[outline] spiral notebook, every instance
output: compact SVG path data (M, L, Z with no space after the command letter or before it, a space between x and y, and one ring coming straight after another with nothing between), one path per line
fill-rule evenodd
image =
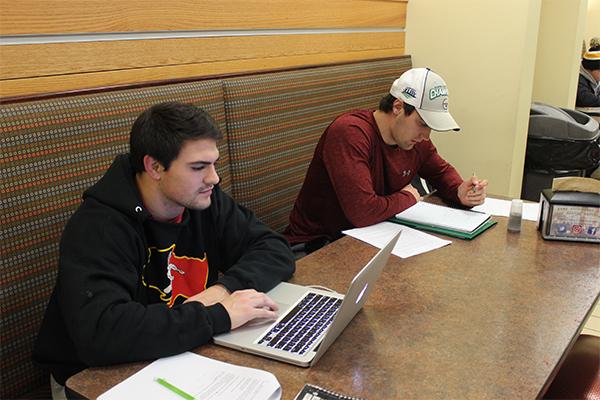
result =
M367 400L362 398L345 395L338 392L327 390L321 387L310 384L305 384L301 391L297 394L294 400Z
M490 214L469 210L457 209L425 202L419 200L416 204L391 218L390 221L418 229L429 231L463 239L472 239L496 224L491 218Z

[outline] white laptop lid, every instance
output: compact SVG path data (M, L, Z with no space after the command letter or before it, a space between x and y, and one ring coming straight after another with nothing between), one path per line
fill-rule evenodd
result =
M214 343L220 345L302 366L310 366L315 364L363 306L388 260L392 250L402 232L399 232L359 271L353 279L345 296L340 294L283 282L267 293L279 306L280 317L274 322L263 323L251 322L235 330L214 337ZM343 299L335 317L331 324L321 337L309 351L302 355L263 346L256 343L260 337L266 333L280 319L309 291Z

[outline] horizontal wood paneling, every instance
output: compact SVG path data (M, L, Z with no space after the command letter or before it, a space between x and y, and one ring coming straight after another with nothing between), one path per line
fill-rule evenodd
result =
M404 32L389 33L361 33L317 35L261 36L131 41L7 46L0 48L0 58L13 60L8 64L2 64L0 75L5 79L0 81L0 93L5 97L81 89L167 79L171 79L309 65L404 55Z
M0 36L6 40L0 47L0 98L35 95L83 89L143 83L153 81L186 78L359 60L403 55L407 0L233 0L229 1L151 0L0 0ZM144 36L155 32L166 34L191 33L193 37L150 39ZM35 39L37 44L19 44L20 34ZM48 38L59 42L45 42ZM202 37L209 30L211 35Z
M290 1L268 0L208 0L202 1L178 0L1 0L0 5L0 35L39 34L58 34L94 32L134 32L188 30L260 29L291 29L369 27L404 27L407 0L300 0Z
M59 43L53 44L3 46L0 50L2 59L10 60L10 63L3 64L0 70L3 79L12 79L65 74L94 72L192 64L201 62L206 63L222 61L270 58L287 56L310 55L316 56L334 52L350 52L399 48L403 42L404 33L399 32L391 33L362 33L307 35L225 37L205 38L118 41L108 42ZM36 54L37 58L32 58L30 54Z

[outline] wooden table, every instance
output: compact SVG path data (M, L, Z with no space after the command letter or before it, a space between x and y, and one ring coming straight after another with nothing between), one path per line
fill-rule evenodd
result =
M521 234L506 231L506 218L496 217L498 225L472 241L453 240L452 244L441 249L406 259L392 256L369 300L316 366L306 369L219 347L210 344L195 350L199 354L227 362L266 370L275 374L282 386L284 399L292 399L305 383L311 383L349 394L374 399L530 399L542 395L580 331L600 292L600 246L596 244L543 241L533 223L524 221ZM321 284L343 292L355 273L377 252L375 248L349 237L345 237L299 261L293 282L304 284ZM70 378L66 384L72 391L87 398L94 398L148 364L136 363L105 368L90 368Z

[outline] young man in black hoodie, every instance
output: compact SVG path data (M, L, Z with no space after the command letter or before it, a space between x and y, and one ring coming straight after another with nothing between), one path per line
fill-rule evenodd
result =
M67 378L87 367L154 359L191 350L209 341L214 335L234 329L255 318L276 318L277 305L263 293L293 275L294 267L293 256L285 239L258 221L252 212L237 204L219 188L215 164L219 157L217 142L221 134L213 119L203 109L179 103L163 103L151 107L139 116L131 129L129 154L118 156L103 177L83 195L84 201L67 224L61 240L58 278L34 350L34 360L49 369L55 384L64 385Z

